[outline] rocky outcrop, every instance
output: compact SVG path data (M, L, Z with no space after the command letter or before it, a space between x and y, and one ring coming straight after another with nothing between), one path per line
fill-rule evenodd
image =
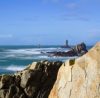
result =
M100 98L100 43L97 43L95 47L90 50L89 52L75 60L76 59L69 60L64 63L63 63L59 61L54 62L46 61L35 62L30 65L25 69L12 75L1 75L0 78L0 98ZM81 50L81 48L77 49L80 50Z
M84 43L83 43L76 45L73 49L72 47L72 51L71 49L70 52L73 51L74 55L79 56L81 56L88 52L86 48L86 44Z
M57 79L53 87L53 88L50 93L49 98L100 98L100 42L96 44L94 48L93 48L87 53L83 56L78 58L78 59L75 60L75 59L67 61L60 67L57 77Z
M67 52L61 52L63 51L58 52L54 51L56 52L46 52L53 55L54 56L66 56L64 57L69 56L81 56L85 54L86 52L87 54L87 51L85 43L80 43L82 44L79 44L74 47Z
M59 68L62 64L63 63L59 61L57 62L42 61L35 63L37 62L32 63L32 65L30 65L24 70L13 75L4 75L0 76L0 98L48 98L49 93L52 88L57 76L57 73Z

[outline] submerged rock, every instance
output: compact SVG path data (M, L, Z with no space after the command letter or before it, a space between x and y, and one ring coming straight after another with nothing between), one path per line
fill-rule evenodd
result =
M95 47L91 49L88 53L83 56L78 58L79 59L74 60L70 60L65 62L60 68L57 76L57 79L53 87L53 88L50 93L49 98L100 98L100 42L96 44Z

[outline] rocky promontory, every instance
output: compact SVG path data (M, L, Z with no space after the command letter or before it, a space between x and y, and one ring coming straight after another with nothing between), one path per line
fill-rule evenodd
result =
M67 61L63 63L64 62L58 61L54 62L46 61L48 60L38 62L34 62L25 69L22 71L14 73L16 74L2 75L0 77L0 98L100 98L100 42L99 42L90 50L84 55L76 59L67 60Z

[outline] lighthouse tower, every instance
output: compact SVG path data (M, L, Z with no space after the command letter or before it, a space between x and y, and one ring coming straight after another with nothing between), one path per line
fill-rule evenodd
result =
M66 40L66 47L70 46L68 44L68 40Z

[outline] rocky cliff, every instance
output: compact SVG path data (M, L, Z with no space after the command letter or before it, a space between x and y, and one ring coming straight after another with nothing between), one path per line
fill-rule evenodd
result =
M49 98L100 98L100 42L96 44L88 53L81 57L75 60L71 60L67 61L60 67L57 77L57 79L53 87L53 88L50 93Z
M0 98L100 98L100 43L97 43L89 52L75 60L76 59L69 60L64 63L60 62L61 61L53 62L45 61L35 62L30 65L24 70L16 73L12 75L1 75L0 78Z
M48 96L51 90L56 79L58 70L59 68L62 64L62 62L53 62L45 61L41 61L36 63L35 62L27 67L26 69L13 75L4 75L0 76L0 98L48 98Z

